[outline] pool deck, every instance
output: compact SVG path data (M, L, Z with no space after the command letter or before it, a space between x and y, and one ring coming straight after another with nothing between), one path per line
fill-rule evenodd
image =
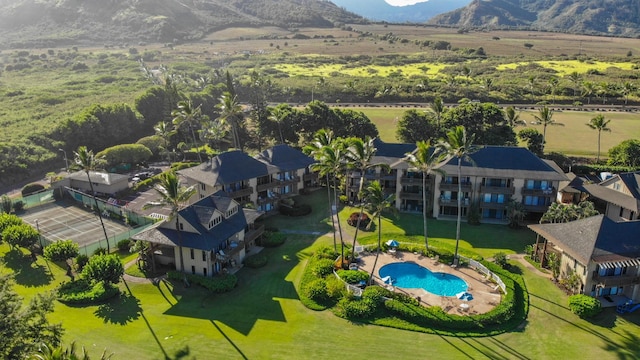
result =
M455 268L447 264L440 263L434 258L428 258L416 253L398 251L394 254L385 252L380 254L377 264L374 279L378 284L396 292L402 292L420 300L422 306L439 306L449 313L461 315L486 313L495 307L501 300L501 295L495 284L485 279L483 275L470 268ZM430 293L423 289L400 288L386 285L382 282L377 272L384 265L399 262L413 262L425 267L434 272L442 272L452 274L461 278L468 283L468 292L473 295L473 300L469 301L460 300L455 297L441 296ZM369 252L360 255L359 269L370 273L375 259L375 253Z

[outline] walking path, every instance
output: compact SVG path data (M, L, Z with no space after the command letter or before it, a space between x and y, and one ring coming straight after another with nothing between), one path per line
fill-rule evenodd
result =
M508 255L509 259L516 260L519 262L526 268L532 272L540 276L550 278L553 276L549 273L541 271L532 265L524 258L525 254L510 254L512 255Z
M166 274L153 278L144 278L132 276L125 273L123 276L123 280L130 283L147 284L157 284L161 281L166 278ZM130 261L124 265L125 270L126 269L132 266L136 266L137 258Z

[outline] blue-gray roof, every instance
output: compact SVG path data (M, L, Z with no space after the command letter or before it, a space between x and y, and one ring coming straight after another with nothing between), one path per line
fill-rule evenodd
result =
M255 156L255 159L264 162L273 166L280 171L291 171L300 169L304 169L315 162L312 158L306 155L300 151L289 146L290 145L281 144L266 150Z
M274 172L271 166L263 162L256 160L245 153L238 150L223 153L215 157L210 160L195 167L184 169L179 171L180 174L197 181L212 186L229 184L258 177L267 175Z
M532 171L542 171L557 172L553 168L529 150L522 147L494 146L485 146L469 156L475 164L465 161L462 162L462 166L473 166L482 168L517 170ZM457 165L457 157L448 161L447 165Z
M640 200L640 172L628 172L619 174L619 176L631 193L633 197Z
M405 154L413 152L416 148L416 144L408 143L386 143L379 139L380 138L375 138L373 141L376 151L375 156L381 157L398 158L404 158Z

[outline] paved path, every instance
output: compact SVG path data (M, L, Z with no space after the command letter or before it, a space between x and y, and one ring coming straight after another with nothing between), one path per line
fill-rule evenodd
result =
M536 268L532 265L524 258L525 254L510 254L512 255L508 255L509 259L515 260L519 262L526 268L532 272L540 276L550 278L552 277L552 274L545 272L543 272Z
M166 278L166 274L153 278L142 278L129 275L125 273L122 279L129 283L148 284L157 284L161 281ZM132 266L137 266L136 264L137 258L130 261L124 265L125 269L126 269Z

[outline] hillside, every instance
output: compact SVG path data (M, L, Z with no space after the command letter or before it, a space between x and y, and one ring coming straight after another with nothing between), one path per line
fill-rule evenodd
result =
M202 38L206 33L230 26L260 26L271 25L288 28L295 27L331 27L338 24L363 22L363 18L342 9L330 2L321 0L117 0L0 0L0 47L45 47L59 45L140 43L145 42L179 42Z
M411 22L418 23L426 22L429 19L439 14L447 12L466 6L472 0L431 0L413 5L403 6L393 6L382 0L332 0L333 3L347 10L372 20L399 23Z
M634 37L640 35L640 2L635 0L490 0L474 0L467 6L448 13L438 15L430 20L429 24L473 28L481 27L500 28L523 28L600 35L610 35Z

